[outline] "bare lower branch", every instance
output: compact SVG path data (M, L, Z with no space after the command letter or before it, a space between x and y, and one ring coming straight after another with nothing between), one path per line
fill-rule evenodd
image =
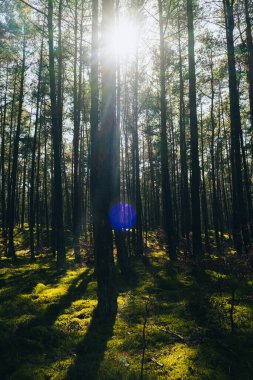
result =
M34 10L38 12L46 17L47 17L47 14L41 10L35 7L24 0L20 0L20 1Z

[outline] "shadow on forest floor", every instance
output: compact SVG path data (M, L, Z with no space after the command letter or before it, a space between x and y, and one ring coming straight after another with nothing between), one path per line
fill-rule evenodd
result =
M105 321L101 321L94 313L96 305L96 283L93 268L77 267L68 257L68 267L65 273L58 275L53 264L44 257L38 258L37 262L32 264L22 256L18 267L0 265L0 319L1 323L0 346L0 380L17 380L78 379L97 380L139 380L142 351L145 344L144 379L177 380L181 379L194 380L248 380L253 378L252 358L253 354L253 277L251 272L244 271L243 263L231 261L234 257L206 259L202 269L198 270L182 258L175 264L169 261L163 249L157 246L153 236L152 247L144 258L131 257L131 274L126 278L118 277L118 313ZM147 322L145 343L143 337L143 329L145 318ZM233 318L233 332L231 323Z
M80 379L87 380L94 380L98 378L98 373L100 365L104 357L104 354L106 350L108 340L112 338L113 334L113 328L115 321L116 317L116 313L105 319L102 319L96 316L96 311L95 311L87 331L86 332L83 340L79 344L76 351L76 358L74 364L70 368L66 377L66 379L71 380L76 380Z

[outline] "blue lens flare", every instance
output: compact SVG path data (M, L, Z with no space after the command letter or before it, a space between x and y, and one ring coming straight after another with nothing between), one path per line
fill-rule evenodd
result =
M111 207L110 214L109 213L110 222L113 228L118 231L126 230L131 228L135 225L136 221L136 217L137 217L135 208L131 205L127 203L123 202L121 202Z

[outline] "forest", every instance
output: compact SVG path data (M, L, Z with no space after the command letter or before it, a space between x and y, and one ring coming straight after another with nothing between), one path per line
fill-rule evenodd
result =
M253 380L253 26L253 4L251 0L0 0L0 380L61 380Z

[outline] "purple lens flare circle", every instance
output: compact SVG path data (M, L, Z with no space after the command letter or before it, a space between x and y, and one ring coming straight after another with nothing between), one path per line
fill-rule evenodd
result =
M135 209L131 204L123 202L122 202L115 204L110 210L109 216L110 220L110 222L113 228L118 231L126 230L131 228L135 225L136 221L137 214Z

